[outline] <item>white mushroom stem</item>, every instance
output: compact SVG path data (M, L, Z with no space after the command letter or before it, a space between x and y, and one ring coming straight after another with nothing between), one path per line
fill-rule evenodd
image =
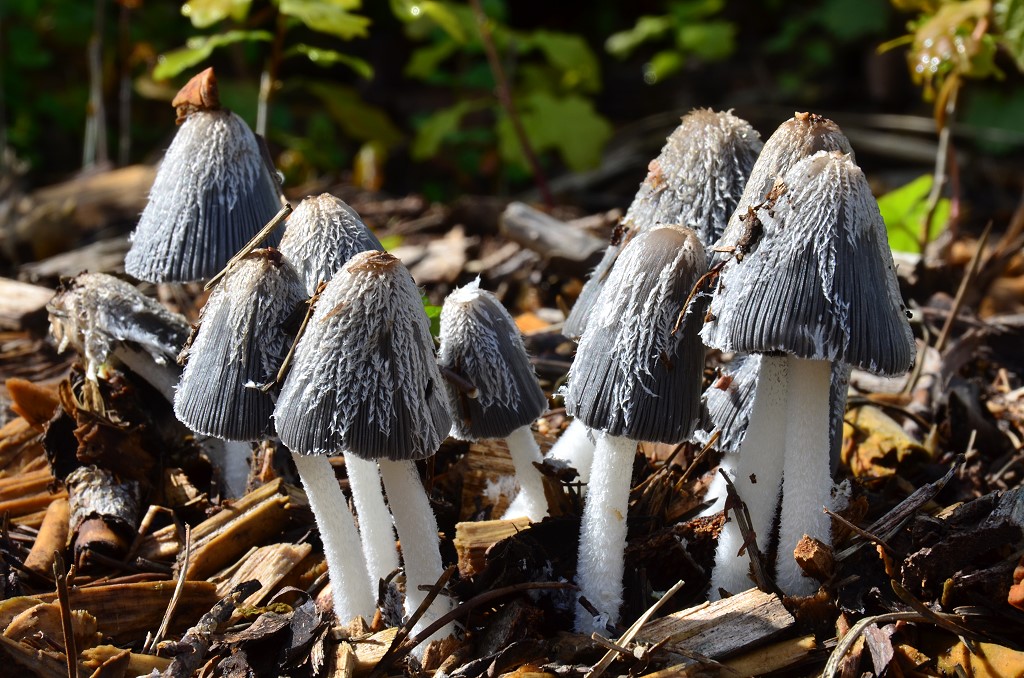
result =
M594 457L595 446L594 433L578 418L573 420L548 452L550 458L564 461L575 469L579 475L580 483L588 484Z
M831 375L831 362L823 360L810 360L788 357L790 385L786 416L787 426L784 468L783 495L780 523L780 537L776 567L776 579L780 588L789 595L812 595L818 588L818 582L804 575L793 557L794 549L804 534L831 545L830 519L822 507L831 507L832 484L829 459L831 440L829 428L830 415L829 394ZM834 406L844 408L844 398Z
M544 490L544 485L541 473L533 463L542 463L542 455L530 426L524 426L515 430L505 439L515 468L516 479L520 488L518 493L503 516L504 519L511 519L525 516L533 522L538 522L548 515L548 505Z
M596 617L578 604L576 612L576 631L588 635L594 631L604 636L607 632L606 626L617 623L623 595L624 552L626 543L628 502L633 462L638 443L627 438L602 434L597 442L593 467L581 525L577 579L581 594L601 613Z
M786 358L765 355L762 360L755 389L753 407L745 436L737 453L726 454L721 465L730 475L739 496L747 508L758 546L764 553L771 536L771 528L776 511L783 468L782 463L786 441L786 404L789 387L789 372ZM709 595L712 600L719 599L719 588L737 594L754 586L749 574L749 558L746 552L739 554L744 542L735 518L731 513L720 534ZM725 482L719 475L709 492L720 486L720 495L715 504L724 506Z
M401 545L403 562L406 576L406 591L405 608L407 615L411 615L420 605L444 571L440 554L437 522L414 462L410 461L393 461L381 459L379 463L380 472ZM427 611L414 626L413 633L417 633L451 609L450 598L442 593L436 598ZM449 624L430 638L439 639L452 634L454 628Z
M333 469L328 458L322 455L304 455L293 452L292 457L297 469L322 539L332 590L335 615L343 625L358 615L371 620L375 610L375 598L372 594L366 567L361 551L356 547L359 537L345 497L335 477Z
M377 461L363 459L353 454L346 454L346 466L350 487L358 518L361 541L371 586L376 590L380 581L399 567L399 561L391 515L385 502Z

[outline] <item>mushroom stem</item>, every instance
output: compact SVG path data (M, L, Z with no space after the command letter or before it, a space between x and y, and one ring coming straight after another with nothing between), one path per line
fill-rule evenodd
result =
M542 456L530 426L524 426L515 430L507 436L506 441L514 465L516 478L520 489L503 518L510 519L525 516L533 522L538 522L548 515L548 506L541 474L533 463L542 463Z
M365 562L359 549L353 547L359 539L352 515L327 456L315 454L306 456L292 451L292 456L320 533L324 548L332 590L335 615L343 625L358 615L371 620L375 609L375 602L371 590Z
M576 612L576 631L585 634L595 633L607 634L606 626L617 624L622 598L624 564L627 524L626 520L633 461L637 448L637 442L624 437L602 434L597 442L592 471L581 524L577 581L581 594L601 613L596 618L578 604Z
M781 589L789 595L812 595L817 589L819 583L803 574L793 556L794 549L805 534L827 544L831 544L830 519L822 507L830 507L832 484L828 452L831 441L829 426L831 416L829 398L832 365L830 361L802 359L790 356L788 360L790 387L786 415L787 427L783 479L783 496L780 523L780 537L776 567L776 580Z
M395 542L395 534L390 513L385 502L377 462L363 459L351 453L346 455L346 465L351 492L359 522L359 532L371 586L376 588L381 580L399 567L398 553Z
M401 545L406 578L405 611L410 616L424 600L430 587L434 586L444 571L440 554L437 522L414 462L410 461L395 461L380 459L379 463L380 473ZM426 612L414 626L413 633L417 633L451 609L449 598L442 594L437 597ZM452 634L453 627L448 625L430 637L436 640Z
M585 484L589 482L594 457L595 443L593 439L594 434L580 419L573 419L569 425L549 451L549 458L564 461L575 469L578 473L580 482Z
M727 453L723 459L722 466L730 476L740 498L746 505L759 548L764 552L771 537L771 528L775 514L783 471L782 463L786 441L786 405L789 388L789 371L786 357L765 355L762 359L755 389L753 406L747 430L739 450L735 453ZM743 544L743 538L734 517L730 516L720 534L709 596L713 601L720 597L719 588L734 594L751 588L748 557L740 554ZM721 480L721 502L724 508L725 481ZM709 491L717 487L717 482Z

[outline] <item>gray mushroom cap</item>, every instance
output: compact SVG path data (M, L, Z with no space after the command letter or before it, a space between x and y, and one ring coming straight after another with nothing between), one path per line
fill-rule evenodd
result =
M288 218L280 249L295 266L304 282L308 295L312 296L319 282L330 280L338 269L349 259L358 252L383 249L378 239L366 226L354 209L338 198L328 193L303 199Z
M358 253L337 272L322 292L306 330L296 347L291 368L285 379L274 416L280 438L292 451L304 454L335 454L342 450L367 459L411 460L429 457L436 451L451 426L444 401L443 387L434 354L429 325L418 291L407 269L392 255L377 251Z
M445 380L445 386L453 415L452 436L466 440L504 438L517 429L529 425L543 413L548 403L538 382L518 329L509 313L493 294L479 288L479 279L451 292L445 300L440 317L440 345L437 363L462 377L477 390L474 398Z
M175 394L174 411L179 420L196 432L229 440L258 440L267 433L274 407L271 395L260 388L274 380L291 344L288 321L306 298L303 285L292 265L274 248L254 250L230 269L214 288L202 310L199 327L192 343L182 354L188 361Z
M567 413L582 420L588 427L636 440L676 443L689 437L699 416L701 375L704 363L704 350L698 337L703 315L690 309L682 319L677 332L673 332L691 288L706 268L705 252L693 230L675 225L655 227L636 236L623 250L600 295L593 316L584 333L570 371L566 399Z
M76 277L62 287L48 305L52 333L57 341L60 352L70 345L85 357L89 373L94 375L96 367L106 363L119 343L133 344L150 355L157 364L172 366L181 346L187 339L190 328L185 318L168 310L156 300L146 296L130 283L110 275L99 273L85 273Z
M125 271L138 279L153 282L186 282L212 278L281 208L277 183L266 166L254 134L240 117L227 110L194 111L182 124L161 162L146 206L131 238L131 247L125 258ZM277 244L279 237L272 233L265 243L272 246Z
M708 246L720 237L736 207L762 145L758 134L746 121L728 112L697 109L683 117L679 126L668 138L658 157L651 161L648 172L603 258L582 291L563 327L564 335L575 338L581 336L603 284L623 245L637 233L661 224L680 224L693 228L704 247Z
M757 377L760 366L760 354L737 356L731 363L722 369L721 377L710 384L701 397L704 406L702 426L694 432L694 439L702 445L707 443L715 431L721 431L716 445L718 449L729 452L738 451L743 440L752 410Z
M753 211L764 227L759 247L741 260L733 259L723 269L710 310L712 319L702 331L706 343L721 350L759 353L786 352L802 358L844 362L880 374L894 375L908 371L916 351L900 293L884 224L866 179L849 154L822 151L797 163L772 192L778 197Z

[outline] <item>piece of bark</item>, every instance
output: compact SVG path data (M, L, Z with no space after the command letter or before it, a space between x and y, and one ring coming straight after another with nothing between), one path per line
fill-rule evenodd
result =
M793 554L797 563L805 574L819 581L823 582L829 579L835 571L835 563L832 549L821 541L805 535L797 544Z
M443 237L430 240L421 245L403 245L392 250L392 254L398 258L406 265L417 284L444 283L451 284L462 274L467 258L467 250L476 244L477 238L467 238L463 226L455 226Z
M95 466L83 466L72 472L65 480L69 495L70 513L70 524L75 562L81 564L83 555L88 551L101 553L112 558L119 558L126 553L133 540L140 515L140 495L139 484L134 481L123 481L108 471Z
M725 668L718 674L730 678L748 678L782 670L795 665L806 659L817 647L813 634L777 642L723 661L720 665ZM691 662L671 666L652 673L646 674L641 678L665 678L695 675L699 675L710 668L697 662Z
M510 502L515 489L514 468L507 446L503 440L485 440L470 444L468 452L457 464L453 471L462 481L462 487L459 519L468 520L478 517L482 513L491 517L498 517L502 515Z
M750 589L734 596L683 610L645 624L637 635L638 639L654 643L665 641L665 649L687 655L699 655L719 659L739 651L751 649L774 639L795 623L795 619L786 609L777 595L763 592L757 589Z
M44 385L18 378L6 379L5 386L12 401L12 409L34 427L40 429L53 417L60 403L58 391L56 385Z
M462 578L472 577L484 569L486 551L494 544L521 531L529 529L531 522L527 516L510 520L496 520L456 523L456 533L453 541L458 557L459 572Z
M47 509L37 536L24 562L24 568L48 580L52 575L52 569L55 558L55 552L63 552L67 545L70 530L69 525L70 510L68 499L61 498L52 501Z
M351 645L346 641L342 641L335 646L328 662L328 671L324 678L354 678L356 670L357 662L355 653Z
M312 553L312 546L307 543L302 544L280 543L253 549L232 566L211 579L217 586L218 595L225 596L238 585L246 581L254 580L260 582L260 588L241 602L243 606L256 606L262 604L280 588L281 582L292 575L294 570Z
M500 219L500 229L502 234L523 246L539 253L550 261L569 264L580 270L591 268L596 264L607 243L579 227L556 219L522 202L512 202L507 206Z
M175 589L176 581L163 580L154 582L136 582L70 587L69 592L70 607L75 610L85 610L97 618L100 632L115 643L138 642L141 630L155 630L162 620ZM175 632L183 630L193 623L218 600L215 584L203 581L185 581L168 631ZM55 592L35 596L45 603L56 599Z
M21 282L7 278L0 277L0 330L10 330L37 329L45 326L47 314L46 309L47 304L53 296L53 290L39 286Z
M64 639L60 604L56 601L46 603L40 603L22 612L12 619L3 632L3 636L43 650L55 646L59 651L64 652ZM97 630L97 619L86 611L73 609L70 614L75 640L74 647L82 648L91 647L98 643L101 637Z
M147 654L137 653L110 645L100 645L81 652L79 656L79 666L87 672L79 674L105 677L117 675L124 676L148 676L153 671L162 672L170 663L169 659Z

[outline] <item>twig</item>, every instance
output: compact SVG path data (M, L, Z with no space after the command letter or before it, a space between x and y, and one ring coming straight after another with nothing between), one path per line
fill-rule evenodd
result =
M701 450L694 459L692 463L686 468L676 486L677 491L687 481L694 470L707 455L721 436L721 429L715 431Z
M56 586L56 591L60 609L62 633L64 637L65 653L68 674L68 678L77 678L78 672L77 659L78 655L72 622L67 581L63 559L59 551L55 551L53 569Z
M289 369L298 343L305 332L314 310L315 305L327 283L320 282L315 292L308 302L308 307L306 313L294 339L279 369L273 382L262 387L262 390L269 391L273 385L282 383Z
M756 539L756 534L752 527L751 520L746 505L739 496L732 481L724 470L719 469L719 473L724 477L727 487L727 497L725 505L725 511L732 510L734 518L737 522L743 541L742 549L746 549L756 584L763 591L782 595L769 575L765 566L763 555L760 551Z
M489 25L489 20L479 0L470 0L477 22L481 39L488 62L495 79L497 97L512 125L520 145L533 173L535 182L545 205L550 208L554 203L546 177L527 135L512 99L510 86L499 57Z
M289 216L293 209L290 203L285 203L281 210L234 255L217 274L204 285L204 290L210 290L233 266L251 253L279 225Z
M144 646L143 653L152 654L156 646L166 633L183 591L191 554L191 533L190 526L186 524L185 529L185 539L183 560L181 564L177 583L164 615L156 632Z
M919 230L919 244L923 263L926 249L930 241L931 222L934 217L942 191L946 183L947 174L946 169L951 157L949 152L952 128L951 120L955 113L959 84L954 84L947 98L944 113L937 122L939 126L939 139L932 185L927 200L927 209Z
M935 345L935 349L941 353L947 342L954 322L963 304L969 285L975 278L978 272L982 254L994 223L990 220L981 235L953 302Z
M627 630L618 640L614 647L609 645L610 649L594 667L586 674L586 678L599 678L614 661L616 653L631 654L624 646L631 642L635 636L647 621L673 596L683 587L684 583L681 579L667 591L630 626ZM591 637L596 640L601 637L595 634Z
M866 628L873 624L883 625L894 621L926 621L922 615L917 612L894 612L863 618L853 625L839 641L829 657L821 678L834 678L840 675L840 666L843 659Z

